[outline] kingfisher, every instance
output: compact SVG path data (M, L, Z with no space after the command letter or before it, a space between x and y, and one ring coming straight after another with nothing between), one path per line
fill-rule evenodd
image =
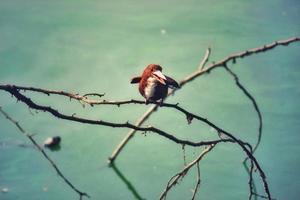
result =
M131 84L139 84L139 91L141 95L145 98L145 103L147 104L150 102L157 102L159 99L161 105L166 97L168 92L168 88L176 89L180 88L179 84L173 79L167 76L162 73L162 68L160 65L156 64L149 64L144 70L142 76L135 77L131 79Z

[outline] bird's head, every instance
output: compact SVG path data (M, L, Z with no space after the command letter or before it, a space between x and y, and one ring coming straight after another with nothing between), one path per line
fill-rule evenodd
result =
M155 64L152 64L148 65L144 71L143 76L152 77L153 77L161 83L165 85L166 85L166 82L164 82L168 79L162 74L162 67L159 65Z

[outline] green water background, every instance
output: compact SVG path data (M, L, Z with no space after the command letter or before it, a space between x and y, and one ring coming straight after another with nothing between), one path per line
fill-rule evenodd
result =
M164 67L163 72L178 80L195 71L208 45L213 49L210 62L219 60L230 54L265 44L277 40L300 35L300 4L299 0L205 1L74 1L0 0L0 82L83 93L92 92L106 93L105 99L112 100L141 99L136 87L129 84L130 77L139 74L148 63L159 63ZM262 142L256 154L258 160L265 171L272 195L277 199L298 199L300 194L299 156L300 152L300 105L299 100L300 94L299 43L286 47L280 47L269 52L240 60L234 65L230 65L256 99L261 109L264 121ZM48 152L64 173L78 188L89 193L93 199L132 199L136 198L116 173L107 166L107 158L128 130L80 124L56 119L45 112L32 115L24 104L18 103L7 93L0 91L0 105L17 120L31 133L38 133L35 137L40 144L49 136L58 135L62 136L62 149L56 152ZM57 176L55 172L39 153L32 148L20 148L18 144L31 144L12 124L0 116L0 187L9 189L9 193L0 193L0 200L29 200L78 199L77 195ZM257 136L258 120L251 103L235 85L231 77L220 68L186 86L173 97L168 100L209 119L242 139L254 144ZM157 199L171 176L183 167L183 155L181 147L153 133L148 133L146 137L138 133L120 155L116 166L143 199ZM230 199L248 199L248 178L241 163L245 156L237 146L225 144L216 147L201 163L201 185L199 197L205 200ZM134 121L149 107L144 105L107 106L82 108L78 103L62 97L38 95L27 92L37 103L50 105L67 114L75 113L80 116L117 122ZM183 139L206 140L216 138L214 131L197 121L187 126L185 117L173 110L162 108L144 124L156 126ZM169 195L169 199L190 199L196 179L196 171L192 170L185 178ZM202 150L186 148L187 160L191 160ZM258 191L263 192L260 180L256 178Z

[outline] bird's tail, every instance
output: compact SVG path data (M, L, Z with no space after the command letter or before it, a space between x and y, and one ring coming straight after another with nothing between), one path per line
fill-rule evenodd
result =
M166 76L166 80L167 78L166 82L169 88L175 89L179 89L180 87L180 86L175 80L170 77Z

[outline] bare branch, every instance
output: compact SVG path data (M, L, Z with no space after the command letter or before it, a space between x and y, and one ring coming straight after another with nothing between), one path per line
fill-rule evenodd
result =
M238 139L230 133L226 131L215 125L215 124L204 118L189 112L178 106L178 104L162 104L167 107L172 107L186 114L186 115L199 120L203 122L212 127L218 131L218 133L222 133L231 139L225 139L210 141L206 141L194 142L187 140L182 140L177 138L173 135L161 130L154 127L139 127L129 123L130 122L122 123L116 123L108 122L101 120L94 120L76 117L73 115L65 115L50 107L46 106L42 106L35 103L30 99L20 93L18 89L13 86L9 85L0 85L0 89L4 90L10 93L14 96L20 101L24 103L33 109L40 110L51 113L53 115L59 118L72 121L89 124L99 125L112 127L127 128L135 129L137 131L150 131L158 134L162 136L179 144L183 144L191 146L200 146L220 143L221 142L226 142L237 143L242 149L246 153L247 157L253 161L255 165L258 170L263 183L266 194L271 200L271 195L269 191L269 187L264 173L256 159L252 154L252 148L250 144L242 141Z
M261 47L251 49L241 52L233 54L230 55L222 60L213 63L201 70L198 70L193 73L189 76L187 76L184 80L179 83L181 87L185 84L193 80L199 76L203 74L208 73L212 70L218 67L221 67L225 65L229 62L231 61L235 64L237 59L242 59L251 55L254 54L262 53L270 50L273 49L278 46L286 46L290 44L290 43L299 42L300 38L298 37L294 37L296 38L291 38L284 40L276 41L270 44L261 46Z
M200 186L201 179L200 178L200 168L199 163L198 161L196 165L197 173L197 179L195 187L193 192L192 199L193 200L196 198L196 195Z
M12 86L19 90L28 91L30 91L42 93L48 95L52 94L69 97L70 99L74 99L91 105L94 103L100 102L99 101L86 98L89 96L97 96L101 98L101 97L105 95L106 94L92 93L88 93L82 96L78 94L75 94L63 91L52 90L37 88L33 87L29 87L10 85L5 85L8 86ZM4 84L3 86L5 86Z
M236 83L236 84L242 91L250 100L251 101L256 112L259 120L258 134L258 138L256 143L253 149L253 153L255 152L259 145L261 140L262 134L263 121L262 120L262 115L259 108L257 103L255 99L241 83L239 80L238 76L229 68L225 65L224 67L229 74L233 77Z
M205 66L209 59L211 53L211 49L209 46L208 49L206 51L205 55L200 64L198 68L198 70L202 70Z
M258 147L261 141L262 133L262 129L263 125L262 116L259 108L257 103L255 99L241 83L238 76L229 68L225 65L224 67L229 74L234 78L236 84L242 91L250 100L251 101L256 112L259 120L258 135L258 137L255 145L253 149L252 153L254 153ZM250 190L249 196L249 200L251 200L253 196L256 200L257 199L257 195L253 195L256 193L256 190L253 179L253 173L254 167L252 159L250 162L250 170L249 167L247 165L247 160L250 158L246 157L243 162L244 166L245 166L247 171L249 175L249 183L248 181L249 187L249 192Z
M266 196L255 193L253 193L254 196L259 197L265 199L270 199ZM277 200L275 198L271 198L271 200Z
M4 111L3 110L1 106L0 108L0 112L11 122L17 127L19 131L27 137L41 153L44 157L51 165L57 173L64 181L66 184L70 186L70 188L78 194L80 199L85 196L89 198L91 197L87 194L88 193L82 192L73 185L64 175L60 170L53 160L52 160L42 148L41 146L37 144L32 135L27 133L26 132L21 126L18 122L13 119Z
M249 98L252 103L255 110L257 114L259 121L258 133L258 137L255 145L253 149L252 154L255 152L259 145L261 141L262 133L262 129L263 125L262 116L259 108L257 103L255 99L241 83L238 76L229 68L225 65L224 66L224 67L229 74L234 78L235 82L239 89L241 89L244 94ZM252 159L250 162L250 170L249 167L247 165L247 160L250 158L246 157L243 162L244 166L245 166L247 171L249 175L249 183L248 181L249 187L249 192L250 190L249 196L249 200L251 200L253 196L256 200L257 195L254 195L256 192L256 190L253 179L253 173L254 167Z
M254 197L260 197L270 199L272 199L269 191L269 187L264 172L261 168L253 153L257 148L261 140L262 120L261 114L255 100L251 95L239 81L238 76L227 67L228 62L232 61L234 64L237 59L246 57L253 54L265 52L282 45L287 45L291 43L300 41L300 38L292 38L276 42L262 47L252 49L239 53L233 54L218 62L213 63L206 67L204 66L208 61L210 54L210 47L207 51L199 67L195 72L183 79L180 83L181 87L187 83L192 81L203 74L208 73L217 67L224 66L230 75L234 77L237 85L252 102L258 115L260 122L258 140L254 148L248 143L236 138L233 134L226 131L216 125L205 118L190 112L175 104L159 103L162 107L169 107L181 112L185 115L190 124L194 118L217 130L217 132L226 135L228 139L222 138L219 140L204 141L196 142L180 139L171 134L157 128L151 126L147 127L140 127L158 107L158 104L154 102L152 107L137 121L135 125L128 122L122 123L116 123L99 120L95 120L77 117L74 114L70 115L66 115L48 106L38 105L29 98L22 94L20 91L30 91L43 93L48 95L53 94L64 96L77 100L82 104L97 105L115 105L119 106L125 104L144 104L144 101L131 100L127 101L110 101L89 99L88 96L96 96L100 98L105 94L91 93L83 95L69 93L62 91L47 90L38 88L9 85L0 85L0 89L8 92L18 99L16 100L23 102L31 108L49 113L58 118L77 122L81 123L131 129L127 136L122 142L111 157L109 161L113 162L122 149L134 134L137 131L145 132L150 131L158 134L176 143L183 145L187 145L197 147L205 145L209 145L207 152L203 151L199 157L184 168L182 172L172 177L168 183L167 187L163 194L163 198L165 199L168 191L178 182L179 178L184 176L193 165L197 164L197 180L192 199L194 199L200 184L200 172L199 163L203 156L207 153L217 144L227 142L238 144L248 157L244 162L248 159L250 159L251 164L249 172L249 188L250 192L249 197L250 200ZM69 180L65 178L56 165L35 141L32 135L28 135L20 125L6 114L0 107L1 113L7 117L10 121L16 125L21 132L27 136L49 162L61 177L74 191L78 193L81 200L83 196L90 197L85 193L81 192L73 186ZM266 196L257 194L254 187L253 175L254 167L256 168L262 180ZM168 95L169 96L175 93L177 90L171 90Z
M18 99L17 100L22 102L29 106L30 108L47 112L58 118L66 120L73 121L86 124L106 126L116 128L127 128L134 129L137 131L146 132L148 131L156 133L176 143L184 145L194 146L194 147L206 145L214 144L222 142L236 142L231 139L215 140L208 141L192 142L193 141L179 139L174 136L174 134L170 134L162 130L152 126L144 127L136 126L128 122L122 123L117 123L109 122L101 120L95 120L78 117L74 115L66 115L48 106L43 106L37 104L27 97L20 93L18 89L14 86L10 85L0 85L0 89L8 92ZM176 105L170 104L165 104L167 105L177 107L185 112L189 112L181 108ZM248 142L244 144L249 145ZM202 117L196 117L200 119ZM212 124L214 123L207 121Z
M252 159L250 162L249 180L249 183L248 181L250 193L249 194L249 200L253 199L252 198L253 192L253 177L254 165Z
M185 145L182 145L183 159L183 163L185 167L187 165L186 160L186 154L185 149Z
M137 131L135 129L131 129L115 149L112 154L108 159L109 163L113 163L114 161L125 146L130 139L131 138L135 135L133 134ZM152 112L153 112L157 109L158 105L152 105L143 115L140 119L139 118L135 124L135 126L140 126L148 119Z
M243 58L251 55L254 54L265 52L274 48L278 46L285 46L291 44L289 43L299 42L300 38L298 37L294 37L296 38L291 38L274 42L268 45L264 45L261 47L256 48L237 53L233 54L220 61L214 63L205 68L202 68L202 67L186 77L182 80L181 80L179 84L181 88L187 83L192 81L196 78L204 74L209 72L213 69L218 67L226 65L228 62L233 61L234 64L238 58ZM110 156L109 161L112 162L114 161L124 147L133 136L136 131L134 130L130 130L114 151L112 155ZM139 126L142 125L149 117L153 112L159 108L159 106L155 105L145 112L143 116L138 119L136 123L138 127ZM168 95L168 97L176 92L176 90L171 90ZM203 60L205 60L205 55Z
M106 94L102 93L104 94L94 93L86 93L88 94L84 94L83 97L92 96L98 96L100 98L104 96Z
M215 145L209 145L209 146L205 148L202 152L196 159L191 162L186 166L181 171L176 174L169 180L165 189L162 193L159 199L162 200L166 199L167 195L171 188L177 184L179 180L185 176L190 169L191 168L196 164L200 162L200 161L207 153L213 149ZM200 181L200 178L199 179Z
M114 161L125 146L134 135L136 131L137 130L131 129L127 134L115 149L112 154L109 158L109 163L114 162ZM158 104L151 107L137 120L135 124L136 126L140 126L149 118L151 114L159 108L159 106ZM206 53L199 66L199 69L202 70L201 68L204 67L209 58L210 53L210 49L206 51ZM171 90L168 94L166 98L166 100L169 96L173 95L176 91L177 90ZM184 79L179 84L182 88L182 82Z

